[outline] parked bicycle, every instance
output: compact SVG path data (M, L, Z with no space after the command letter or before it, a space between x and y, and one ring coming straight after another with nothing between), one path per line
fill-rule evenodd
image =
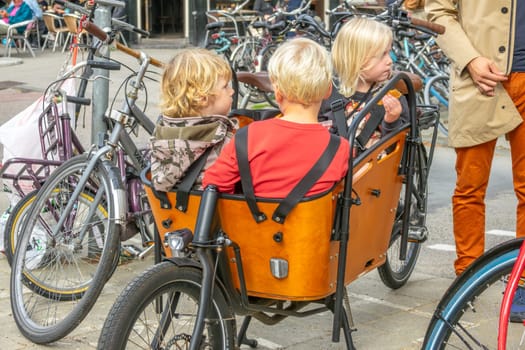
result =
M423 96L425 104L429 104L439 106L441 115L448 113L449 102L450 82L450 78L448 74L444 75L439 74L432 77L426 81ZM443 135L448 136L448 118L441 118L439 125L439 129Z
M218 10L216 9L207 11L206 16L208 20L208 23L215 23L220 22L224 24L224 30L228 36L234 36L241 39L241 40L251 34L248 28L249 23L257 17L255 11L247 10L245 8L250 2L250 0L245 0L242 2L236 2L235 7L230 10ZM209 32L206 32L205 42L209 42Z
M235 49L232 53L230 59L233 68L236 72L240 71L253 72L266 72L268 59L273 53L278 44L282 43L286 38L295 28L295 18L310 8L311 1L305 1L301 7L289 12L280 9L269 17L263 20L255 21L248 26L249 32L253 34L245 38ZM240 98L248 94L251 102L255 104L265 102L267 102L276 107L273 96L273 94L262 93L256 94L254 90L249 91L250 86L245 84L240 84Z
M239 41L239 37L229 34L223 30L224 26L225 26L224 22L213 22L206 25L207 37L208 39L205 45L205 49L213 50L219 54L224 56L229 61L232 53L232 49Z
M120 255L120 242L140 232L145 248L141 255L154 248L154 225L151 219L151 212L140 183L139 172L146 164L146 157L132 139L139 126L151 135L154 125L136 103L150 64L161 67L162 63L117 43L116 48L140 60L140 67L124 83L126 96L120 109L112 109L107 118L109 133L87 153L70 158L50 174L26 210L12 264L10 293L13 316L22 334L35 343L48 343L60 339L76 328L92 307L106 282L116 268ZM90 21L83 22L84 29L94 31L100 40L99 48L103 53L111 36L101 30L92 29Z
M391 55L395 69L414 73L419 75L423 81L425 88L418 96L418 102L427 105L433 104L440 108L441 115L439 129L444 135L448 136L448 118L446 118L448 109L449 81L449 60L437 44L435 38L440 34L444 32L445 28L441 26L409 16L407 12L400 7L405 0L397 0L388 6L386 10L375 17L392 27L395 39L392 46Z
M135 278L123 291L109 312L99 340L98 349L151 348L231 349L246 343L254 348L258 342L248 338L246 332L253 317L270 326L290 316L305 317L329 310L334 313L332 341L339 342L341 330L348 348L353 349L352 333L353 323L345 285L383 264L393 236L400 244L399 259L415 263L407 246L412 220L423 207L413 201L417 197L426 198L426 176L428 169L420 170L417 158L426 156L421 150L420 127L437 126L436 110L417 121L413 87L405 74L400 74L386 85L356 117L356 124L365 117L372 106L401 79L408 85L410 121L350 162L351 166L344 181L322 195L303 199L281 220L256 222L247 209L245 196L220 194L213 187L189 193L184 211L177 210L178 190L158 196L152 190L147 169L142 175L168 259L151 267ZM261 212L273 213L280 201L258 198L256 202ZM236 315L245 317L236 335ZM382 220L367 220L363 218L375 217L381 212ZM414 178L419 178L424 187L414 186ZM349 138L353 143L357 130L352 129ZM393 222L399 222L400 226L392 233Z
M10 214L6 222L4 234L4 244L7 261L11 266L20 225L30 205L34 200L39 189L55 168L75 155L83 153L85 149L74 130L72 125L78 123L78 117L73 119L67 104L73 103L77 106L87 106L91 104L91 99L83 97L85 90L77 96L67 94L62 87L71 80L82 79L91 79L83 76L85 72L91 72L94 68L111 70L120 69L120 65L113 62L97 61L90 59L77 64L61 75L59 79L50 85L43 102L45 106L38 122L42 159L36 159L17 157L10 159L3 164L0 173L1 178L10 182L20 200L10 210Z
M523 269L523 260L525 256L523 249L524 240L522 238L505 242L487 251L459 276L454 281L444 294L435 310L426 332L422 349L524 349L524 328L523 323L509 323L509 313L512 299L518 285Z
M99 45L73 45L60 69L57 80L51 83L44 94L43 105L43 111L39 118L39 133L42 158L34 159L16 157L5 162L0 170L0 177L9 182L16 191L15 195L21 199L10 208L4 231L4 248L8 263L11 265L16 243L22 220L36 197L37 191L55 168L71 157L86 152L73 127L78 127L83 106L91 105L91 99L85 98L88 84L104 77L94 74L94 69L113 70L119 70L121 66L118 62L96 59L96 54L100 48ZM96 7L86 8L73 3L61 2L70 10L83 14L82 19L93 18ZM115 29L111 34L118 38L121 30L135 31L143 35L147 33L126 23L112 19ZM63 87L70 83L76 87L76 95L67 94ZM144 234L144 225L140 224L142 220L140 216L129 226L138 225L137 229ZM86 56L85 60L77 63L79 52L81 57ZM74 112L67 107L71 104L75 104ZM87 50L85 54L80 48ZM142 212L142 208L135 211Z

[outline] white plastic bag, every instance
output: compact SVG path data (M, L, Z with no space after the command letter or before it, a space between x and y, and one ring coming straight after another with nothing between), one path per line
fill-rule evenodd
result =
M3 146L3 153L2 164L12 158L18 157L36 159L42 159L43 157L40 141L40 135L38 126L39 118L43 111L44 103L44 96L42 96L25 109L0 126L0 142ZM14 194L10 199L11 205L15 205L19 198L16 190L12 187L12 182L4 179L3 182L5 187ZM68 80L62 85L62 89L69 95L75 95L75 85L73 80ZM24 193L29 193L33 188L32 182L23 182L19 182ZM14 174L20 170L21 166L16 164L9 167L5 173ZM74 117L75 109L75 104L68 104L68 113ZM60 115L62 108L60 103L58 106L58 112ZM74 118L72 118L72 123L74 122Z
M3 155L2 162L4 163L10 159L18 157L37 159L42 159L42 152L39 141L40 139L38 128L38 120L42 110L43 96L28 107L9 120L0 127L0 142L3 146ZM16 204L19 198L16 189L13 188L12 182L3 178L3 182L5 190L13 194L9 199L12 205ZM23 181L19 181L24 193L30 192L33 187L31 182ZM6 173L13 174L20 170L21 165L17 164L13 164L6 169ZM24 143L19 141L24 139Z

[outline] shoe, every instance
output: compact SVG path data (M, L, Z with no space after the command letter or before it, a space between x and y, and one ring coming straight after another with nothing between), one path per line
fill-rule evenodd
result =
M517 323L523 323L525 320L525 288L518 287L515 294L511 307L510 318L510 322Z

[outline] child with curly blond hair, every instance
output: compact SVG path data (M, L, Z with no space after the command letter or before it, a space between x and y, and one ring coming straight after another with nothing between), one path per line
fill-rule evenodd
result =
M161 114L150 142L151 154L151 171L153 187L157 190L164 191L169 191L182 179L192 165L201 157L207 157L203 170L207 169L216 159L224 144L229 141L236 127L236 123L225 116L230 112L234 90L231 86L232 73L229 63L223 58L214 52L199 48L191 48L182 50L175 55L166 66L161 80ZM194 188L201 189L202 174L196 180Z

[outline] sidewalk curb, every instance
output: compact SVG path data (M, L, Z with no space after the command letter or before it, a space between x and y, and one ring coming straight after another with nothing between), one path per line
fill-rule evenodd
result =
M19 58L7 57L0 57L0 67L11 66L21 64L23 63L23 60Z

